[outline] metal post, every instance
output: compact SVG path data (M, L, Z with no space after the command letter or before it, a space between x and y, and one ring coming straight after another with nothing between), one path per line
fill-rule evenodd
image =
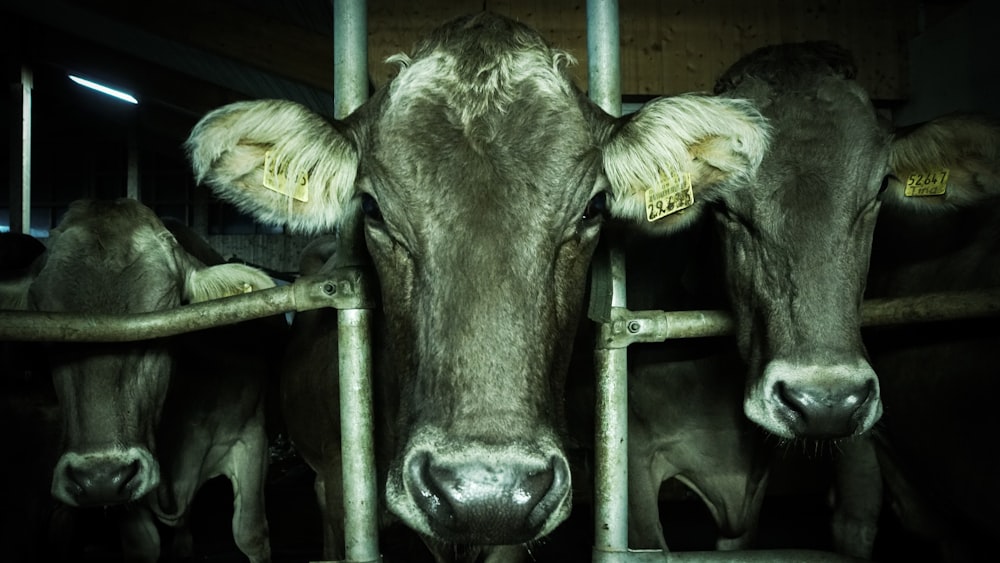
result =
M341 397L350 397L341 403L341 414L345 521L344 526L345 551L348 561L355 562L380 561L375 516L378 508L372 432L372 403L369 311L364 309L338 310L339 365Z
M127 136L127 152L126 175L126 197L137 201L141 201L139 165L139 155L138 126L134 121L129 129Z
M595 364L597 389L595 451L595 537L593 551L593 562L615 561L627 555L628 482L627 401L627 349L598 346L595 350ZM609 113L617 117L621 112L619 25L617 0L587 0L588 75L590 99ZM625 268L623 252L614 241L609 241L595 257L594 278L593 287L610 291L610 300L604 304L612 308L625 307ZM610 320L610 310L595 311L594 301L591 306L591 316L602 323L600 332L604 332Z
M357 308L338 310L340 392L342 433L341 444L343 457L345 554L349 562L380 562L378 531L376 475L374 454L372 384L370 341L370 309ZM362 105L368 97L367 65L367 5L363 0L333 0L334 82L334 109L336 118L342 119ZM339 231L338 257L353 264L358 262L361 255L360 216L346 218L345 227Z
M31 200L31 154L33 74L27 66L21 68L18 81L11 84L12 116L11 126L10 161L10 227L12 232L30 234Z
M359 107L367 98L368 90L367 67L367 19L366 2L362 0L333 0L334 82L334 102L335 118L342 119Z

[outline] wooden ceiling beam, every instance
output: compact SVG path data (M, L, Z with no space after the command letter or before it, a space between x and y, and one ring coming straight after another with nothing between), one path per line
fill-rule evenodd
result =
M191 46L266 72L325 91L332 91L333 79L332 36L304 29L281 20L280 14L269 18L248 10L233 0L215 0L211 2L200 0L148 0L139 4L131 0L77 0L76 5L113 20L148 32L164 39Z

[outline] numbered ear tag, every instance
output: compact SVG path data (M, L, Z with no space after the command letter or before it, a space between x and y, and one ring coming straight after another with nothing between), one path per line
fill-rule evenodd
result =
M947 168L937 170L927 173L916 173L910 174L907 178L904 195L910 197L945 195L946 191L947 183L949 172Z
M303 173L296 182L289 182L284 170L277 167L277 159L273 156L271 151L266 151L263 168L263 183L264 187L271 190L299 201L304 202L308 202L308 179L307 175Z
M645 198L647 221L654 222L667 216L682 211L694 204L693 190L689 173L679 174L671 174L660 170L660 186L645 191Z

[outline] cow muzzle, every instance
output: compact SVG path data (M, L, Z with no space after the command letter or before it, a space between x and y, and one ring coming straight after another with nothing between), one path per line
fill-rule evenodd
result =
M568 515L571 499L571 479L568 464L564 456L557 454L546 456L526 455L520 450L497 451L490 449L467 450L446 455L428 450L414 452L405 459L402 469L403 496L390 494L390 507L413 528L441 541L459 544L488 545L509 545L527 542L549 533Z
M881 416L882 410L878 380L870 365L863 361L856 365L834 365L830 366L800 365L782 361L773 361L766 366L760 387L749 389L744 405L747 416L768 431L784 438L835 439L856 436L869 430Z
M133 447L126 449L83 453L67 452L61 456L54 470L51 492L54 498L70 506L106 506L120 504L140 499L159 484L159 466L147 449Z

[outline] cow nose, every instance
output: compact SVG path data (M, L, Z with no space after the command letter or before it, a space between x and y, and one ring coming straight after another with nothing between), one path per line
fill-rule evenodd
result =
M812 386L795 386L783 381L776 383L778 396L784 405L798 415L791 421L793 431L799 436L818 439L828 439L852 436L861 422L858 417L874 392L874 382L870 380L855 386L834 389Z
M479 461L447 461L436 459L428 452L410 458L406 474L418 505L427 514L430 524L442 538L456 543L495 544L520 544L534 539L548 518L569 492L569 471L566 461L556 456L543 463L508 461L499 464Z
M140 462L137 460L130 463L122 463L115 461L97 462L79 466L66 466L66 478L70 495L75 499L78 506L110 505L126 502L132 500L134 491L138 488L137 477L140 470Z

